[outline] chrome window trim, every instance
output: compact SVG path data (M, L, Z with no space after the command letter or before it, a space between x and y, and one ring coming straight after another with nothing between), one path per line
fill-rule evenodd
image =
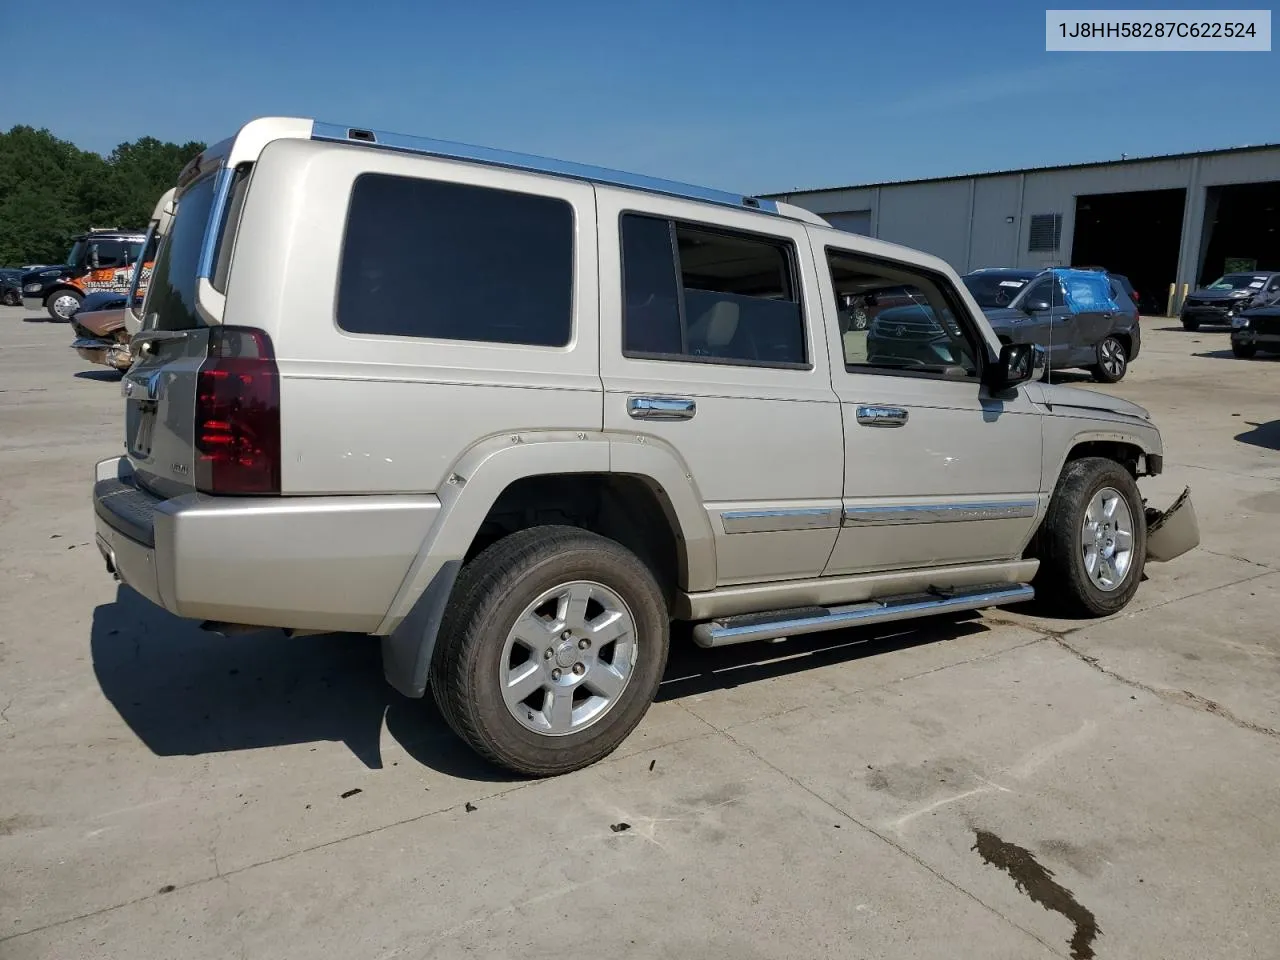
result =
M214 193L197 263L196 278L206 280L212 278L216 248L221 235L221 226L226 210L232 184L234 171L224 165L215 172Z
M934 523L939 522L963 522L987 520L1026 519L1034 517L1038 509L1038 502L1034 500L1021 500L1017 501L910 505L866 506L844 507L842 526Z

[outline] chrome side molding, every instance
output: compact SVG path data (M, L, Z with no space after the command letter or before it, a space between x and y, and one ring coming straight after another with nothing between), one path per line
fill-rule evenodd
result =
M772 615L747 615L725 618L697 625L693 631L695 642L707 648L761 640L770 640L861 625L867 625L984 608L1026 601L1034 598L1034 590L1029 584L998 584L989 586L892 597L832 608L805 608L795 611L781 611Z
M839 507L827 507L771 509L726 511L719 513L725 534L774 532L836 528L840 525L841 513Z
M909 524L1033 518L1036 514L1039 503L1035 500L916 505L865 506L845 507L843 514L843 526L887 524Z

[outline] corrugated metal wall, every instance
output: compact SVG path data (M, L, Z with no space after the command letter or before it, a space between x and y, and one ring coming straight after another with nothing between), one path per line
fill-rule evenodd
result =
M1073 245L1076 196L1174 188L1188 190L1176 282L1194 283L1204 219L1205 187L1223 184L1280 181L1280 152L1279 148L1246 152L1210 154L1054 170L1030 171L947 180L779 195L783 199L831 219L866 226L858 232L921 249L946 259L959 273L985 266L1033 267L1068 264ZM1063 217L1059 250L1050 253L1028 251L1030 216L1054 213Z

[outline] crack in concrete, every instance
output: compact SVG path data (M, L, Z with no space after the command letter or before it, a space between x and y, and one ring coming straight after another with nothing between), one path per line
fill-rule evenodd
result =
M939 871L920 857L890 837L864 822L825 797L790 773L771 762L748 745L738 740L726 729L722 729L688 710L692 715L727 740L841 817L875 837L916 864L938 880L1017 930L1030 937L1056 955L1063 956L1054 946L1031 930L1027 929Z
M1098 658L1086 654L1074 647L1060 634L1046 633L1046 637L1076 658L1100 673L1129 687L1143 691L1164 702L1208 713L1226 720L1239 728L1275 738L1280 738L1280 731L1243 719L1219 703L1188 690L1176 690L1158 687L1127 677L1102 665Z
M1269 564L1253 560L1237 554L1223 553L1199 547L1197 549L1201 552L1227 559L1232 559L1244 563L1271 571L1279 569Z
M93 918L163 896L207 884L221 881L229 883L230 878L242 873L356 839L367 837L391 829L462 809L462 802L392 822L359 831L222 872L216 876L206 876L175 886L165 894L151 893L74 916L54 921L19 932L0 937L0 945L69 924ZM649 752L708 737L709 733L665 742L615 759L620 761L633 759ZM475 798L476 802L499 798L539 784L539 780L512 783L503 789Z

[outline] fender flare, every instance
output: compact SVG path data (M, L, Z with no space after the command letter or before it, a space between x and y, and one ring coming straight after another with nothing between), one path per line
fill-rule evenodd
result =
M1155 434L1156 442L1152 443L1148 438L1131 431L1098 429L1097 428L1081 430L1074 434L1065 446L1052 474L1048 492L1052 493L1072 451L1083 443L1094 442L1116 443L1134 447L1142 452L1144 459L1161 458L1163 453L1162 445L1159 440L1159 435L1152 426L1151 432Z
M454 464L437 493L442 506L385 617L374 632L381 636L384 673L389 683L406 696L421 697L425 691L436 638L453 585L477 531L496 500L510 484L525 477L568 473L629 474L648 480L669 510L683 549L681 579L687 585L710 590L716 578L714 535L689 471L671 448L650 438L594 432L547 431L486 438L465 452Z

